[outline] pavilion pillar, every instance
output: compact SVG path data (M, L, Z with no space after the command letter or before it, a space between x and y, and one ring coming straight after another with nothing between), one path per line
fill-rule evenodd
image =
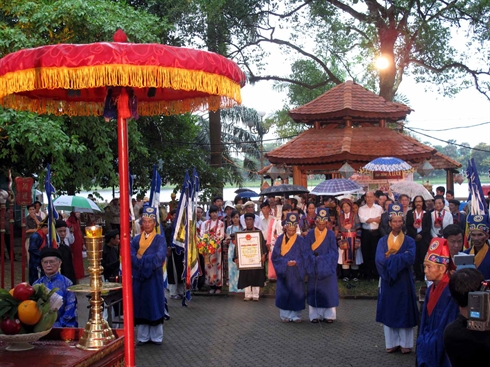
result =
M446 191L449 190L453 190L454 192L454 174L452 171L452 169L445 169L446 173Z
M297 166L293 166L293 184L302 186L307 187L307 177L306 172L302 170Z

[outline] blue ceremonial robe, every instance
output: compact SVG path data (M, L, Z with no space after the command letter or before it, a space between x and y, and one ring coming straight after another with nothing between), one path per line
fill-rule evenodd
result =
M386 258L385 254L388 250L388 239L389 235L385 235L378 242L375 259L376 267L381 279L377 302L376 321L392 328L409 328L417 326L419 313L417 305L417 299L415 291L415 286L411 268L415 260L416 248L415 241L410 237L405 235L404 241L397 253L393 254Z
M308 233L304 240L304 248L303 253L305 260L305 265L308 276L308 284L307 288L308 304L313 307L322 308L328 308L337 307L339 303L338 287L336 270L338 259L338 248L334 232L329 230L320 246L313 251L311 247L315 240L315 229L311 229Z
M275 306L283 310L298 311L305 309L305 296L304 285L305 275L304 262L302 254L303 244L303 238L298 235L295 242L287 253L283 257L281 254L281 249L284 233L277 238L272 255L272 262L277 275L276 290L276 299ZM291 260L297 261L297 266L288 266L287 263Z
M163 275L163 265L166 258L167 244L164 236L156 234L151 244L144 253L141 259L137 259L136 255L140 246L139 244L141 235L137 235L131 242L131 250L133 289L134 319L136 324L149 324L153 326L162 322L165 312L165 301Z
M68 291L68 287L72 286L73 284L71 280L59 273L57 273L49 277L45 275L35 281L33 285L42 283L49 289L57 288L59 289L55 292L63 298L63 305L59 308L57 319L53 327L78 327L77 314L77 299L74 292Z
M489 249L486 254L484 259L483 260L477 268L483 275L485 279L490 279L490 249ZM464 251L465 253L469 254L471 250L471 248ZM487 244L483 246L490 246Z
M449 359L445 353L443 339L444 331L447 325L456 319L459 313L459 308L453 300L450 294L448 286L444 289L439 299L430 316L428 314L427 307L433 286L433 283L428 289L426 294L419 331L419 335L416 342L417 366L422 367L451 367Z

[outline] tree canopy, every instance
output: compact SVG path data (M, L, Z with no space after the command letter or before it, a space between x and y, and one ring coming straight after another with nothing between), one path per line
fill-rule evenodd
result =
M259 67L252 67L246 58L242 60L249 68L251 81L272 80L300 85L313 89L332 83L339 84L348 76L366 87L371 87L386 99L392 101L405 75L413 75L417 81L430 83L442 93L451 95L472 85L490 100L490 73L487 66L490 34L488 27L490 8L488 0L439 1L423 2L411 0L406 1L344 0L290 0L285 2L272 2L268 9L263 10L267 15L259 26L254 42L243 46L236 55L259 51L266 43L279 45L286 56L291 55L293 59L312 60L325 76L321 83L307 84L300 80L297 73L293 75L263 75ZM389 66L378 73L374 70L373 61L378 56L386 57Z

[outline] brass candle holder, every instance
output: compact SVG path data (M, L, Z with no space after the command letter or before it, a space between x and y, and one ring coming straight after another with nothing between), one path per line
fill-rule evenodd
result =
M90 285L76 285L68 288L70 291L91 293L91 315L86 325L82 335L76 347L85 350L98 350L115 339L114 335L106 320L102 318L103 308L103 299L101 296L102 291L108 291L122 288L121 284L117 283L108 283L102 281L103 268L101 265L103 245L104 245L104 238L102 234L102 227L98 226L86 227L85 243L87 248L87 257L89 261L89 267Z

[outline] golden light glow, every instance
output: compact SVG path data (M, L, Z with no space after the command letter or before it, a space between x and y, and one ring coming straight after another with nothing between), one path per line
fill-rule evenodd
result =
M379 55L375 60L375 65L376 69L381 70L387 69L389 67L390 63L390 62L387 57L383 56L384 55Z
M103 237L102 236L102 230L103 230L101 226L95 225L96 226L86 227L85 231L86 233L86 237L91 238Z

